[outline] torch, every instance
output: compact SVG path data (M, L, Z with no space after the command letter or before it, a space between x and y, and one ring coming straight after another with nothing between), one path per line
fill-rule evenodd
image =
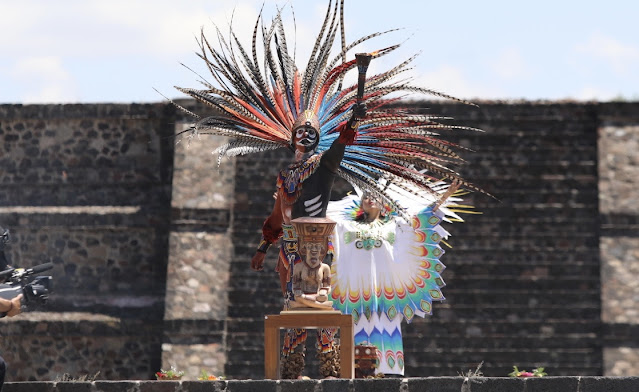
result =
M364 91L366 79L366 75L368 67L373 56L373 53L358 53L355 54L358 71L358 84L357 89L356 102L359 106L363 101ZM357 129L359 124L360 118L356 118L351 127L353 129Z
M358 72L358 82L357 99L357 103L361 103L363 99L366 76L367 70L372 58L372 53L358 53L355 55Z

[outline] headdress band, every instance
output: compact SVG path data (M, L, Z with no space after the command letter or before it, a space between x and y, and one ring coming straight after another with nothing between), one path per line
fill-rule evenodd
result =
M318 133L320 129L319 119L315 113L311 110L305 110L295 121L293 125L293 133L297 129L304 126L308 126L314 128Z

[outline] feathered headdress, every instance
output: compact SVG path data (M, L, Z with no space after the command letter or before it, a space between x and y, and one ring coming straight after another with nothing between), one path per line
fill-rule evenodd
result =
M222 156L233 156L280 148L290 148L292 132L295 123L304 111L312 111L319 121L320 137L318 152L326 151L338 136L336 130L341 123L349 118L351 109L356 102L357 84L341 88L346 72L356 69L356 59L349 59L348 53L361 43L391 31L374 33L346 45L344 38L343 0L330 1L323 23L304 71L300 72L290 54L280 9L270 25L264 25L261 11L254 26L250 52L240 43L232 29L227 42L217 29L218 47L214 47L202 32L200 42L200 54L216 83L201 82L205 89L176 88L191 97L216 109L219 114L202 118L184 108L180 108L199 119L186 133L192 136L203 134L227 136L232 141L216 150ZM401 213L402 209L390 189L411 194L415 188L430 192L432 180L457 181L467 188L479 190L465 181L447 165L463 162L454 149L461 148L440 138L436 131L474 128L442 124L447 118L413 113L397 105L396 93L427 94L466 103L470 103L432 90L410 85L406 80L396 81L397 76L405 72L413 57L385 72L367 77L363 97L368 109L366 117L360 122L358 135L353 144L347 146L338 174L354 186L370 192ZM371 53L373 59L386 55L400 47L395 45ZM331 51L341 26L341 52L331 57ZM258 36L261 36L262 58L258 58Z

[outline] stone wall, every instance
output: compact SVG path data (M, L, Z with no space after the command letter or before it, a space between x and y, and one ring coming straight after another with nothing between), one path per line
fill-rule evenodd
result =
M173 151L173 109L163 104L147 105L0 105L0 224L11 229L12 240L6 252L14 266L27 267L51 261L54 291L45 312L28 313L15 319L0 319L0 352L9 364L8 380L51 380L65 372L75 375L100 373L106 379L149 378L160 366L167 266Z
M10 228L14 238L8 253L16 265L29 266L52 260L55 290L47 310L0 321L0 353L9 363L8 381L52 380L63 371L73 375L101 373L102 379L151 379L156 370L173 366L187 371L188 379L194 380L201 370L235 379L263 378L263 315L280 311L281 301L275 268L275 249L270 250L264 272L253 272L247 267L260 237L261 224L272 207L276 174L290 159L286 151L272 151L220 162L210 152L226 141L207 137L176 143L172 136L188 122L169 105L0 105L0 224ZM527 370L541 365L553 376L637 375L637 342L636 285L630 277L639 262L637 237L639 217L632 196L636 191L638 104L515 103L483 102L478 109L460 104L416 103L425 112L455 117L454 123L481 128L486 132L456 131L445 136L475 151L463 154L469 163L458 170L465 177L494 196L471 193L467 201L483 214L466 216L466 222L449 225L451 247L443 257L446 302L434 305L434 316L404 326L407 377L454 376L480 365L486 376L506 376L514 364ZM333 198L340 198L351 188L339 180ZM315 359L309 354L309 373L316 376ZM205 114L207 110L185 100L191 110Z
M65 374L75 378L86 376L102 379L147 379L159 365L160 348L162 341L162 324L151 324L146 320L140 320L88 313L71 312L67 313L36 312L23 315L8 322L0 321L2 332L1 354L8 364L7 381L40 381L61 379Z
M229 303L228 295L229 275L229 264L232 252L231 235L232 224L230 211L233 205L234 179L234 162L228 160L218 165L217 157L210 152L227 141L225 138L209 137L205 141L181 138L180 133L187 127L179 124L176 128L177 141L175 151L172 200L171 204L172 214L167 281L164 340L162 359L163 369L178 367L194 380L203 370L210 374L220 375L225 373L227 340L226 325Z
M602 319L606 327L604 357L604 374L618 376L637 374L636 365L639 361L639 310L636 305L639 300L639 283L635 277L639 272L639 206L636 201L639 187L639 125L636 120L628 123L627 118L637 117L635 113L627 111L622 116L616 111L603 113L599 134L599 190L600 200L599 207L602 221L600 255L601 259L602 305Z
M566 392L624 392L639 390L639 377L555 377L533 378L439 377L428 378L386 379L361 379L347 380L343 379L323 380L282 380L278 381L264 380L196 381L118 381L13 383L6 383L3 392L179 392L360 392L525 392L559 391Z
M448 266L442 275L448 286L443 290L447 300L434 306L434 315L426 319L418 319L404 327L406 375L411 377L451 376L482 363L486 376L505 376L515 365L528 369L543 365L555 375L597 375L602 373L602 340L600 335L599 230L597 188L597 133L596 106L569 104L518 104L483 103L480 108L430 103L428 112L454 117L457 124L482 128L485 132L456 131L446 136L475 151L464 154L469 164L459 169L463 176L492 194L497 199L477 193L470 195L467 201L483 214L467 216L467 223L450 225L452 247L441 259ZM262 373L262 315L278 311L280 297L274 272L275 252L271 252L265 272L256 274L248 269L248 262L258 242L260 225L270 209L277 169L284 166L287 158L274 153L237 160L236 191L239 201L234 211L235 228L234 235L235 252L231 267L229 330L237 331L230 338L227 374L236 377L259 377Z

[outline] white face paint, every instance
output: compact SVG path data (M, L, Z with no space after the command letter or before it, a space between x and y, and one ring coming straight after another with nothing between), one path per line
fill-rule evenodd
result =
M310 127L301 127L296 130L295 137L295 143L296 149L302 152L309 152L313 150L316 146L318 141L318 133L314 128Z

